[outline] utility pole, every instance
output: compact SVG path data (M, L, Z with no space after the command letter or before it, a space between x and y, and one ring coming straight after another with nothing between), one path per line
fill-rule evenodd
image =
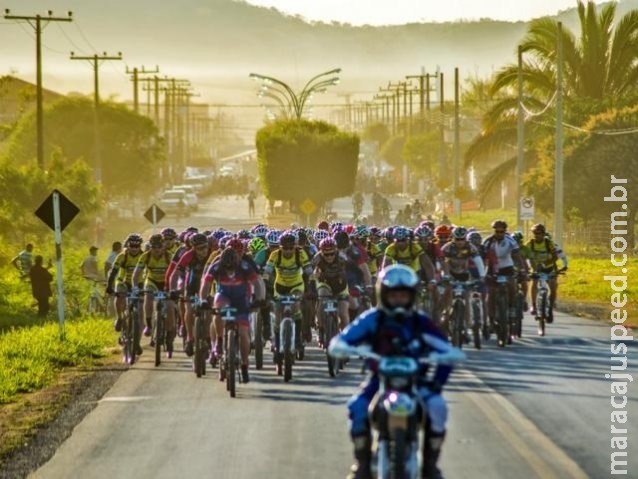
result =
M92 65L94 74L94 157L95 179L100 184L102 180L102 166L100 141L99 118L99 107L100 103L99 90L99 67L101 62L111 60L122 60L122 53L120 52L115 56L109 55L105 52L88 56L76 56L72 50L70 57L71 60L83 60L87 61Z
M439 80L439 100L440 114L439 135L440 139L439 158L439 178L442 179L447 175L447 169L445 147L445 120L444 97L444 76L443 72L438 72Z
M523 99L522 50L522 46L518 45L518 69L517 73L518 99L517 128L517 152L516 175L516 190L517 212L517 226L520 231L523 231L523 222L521 218L522 179L524 168L524 122Z
M563 241L563 142L563 109L562 105L563 101L562 83L563 75L563 56L562 33L562 22L558 22L557 37L557 55L556 78L556 117L555 172L554 219L554 236L560 245Z
M337 93L337 97L344 97L346 105L344 117L344 124L347 125L347 131L353 131L352 126L352 108L351 101L352 93L345 93L341 94Z
M453 182L454 198L453 202L454 206L454 215L460 218L461 212L461 202L457 195L458 195L460 183L460 113L459 68L455 66L454 73L454 101L455 105L454 114L454 148L453 171Z
M135 67L130 71L127 65L126 69L126 73L132 75L133 87L134 111L139 114L139 98L138 94L139 88L138 89L139 77L140 74L150 74L159 73L159 68L157 65L154 70L146 70L144 66L142 66L141 70Z
M51 10L48 11L48 16L34 15L36 16L27 16L11 15L10 10L6 8L4 18L8 20L26 21L34 28L36 36L36 89L37 143L37 163L40 168L44 169L43 107L42 72L42 58L41 37L43 29L50 21L61 21L68 22L72 21L72 11L67 11L67 17L54 17ZM44 25L41 24L44 20Z

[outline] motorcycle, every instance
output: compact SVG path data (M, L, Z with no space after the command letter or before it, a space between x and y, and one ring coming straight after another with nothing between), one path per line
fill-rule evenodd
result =
M450 364L465 359L465 354L459 349L452 347L449 352L443 353L432 352L427 356L419 358L408 356L383 356L373 352L369 346L349 346L335 338L330 345L330 354L338 358L357 356L375 361L378 365L379 389L370 404L368 414L373 433L372 442L372 474L378 479L415 479L420 477L421 466L419 462L420 441L419 432L425 429L425 437L420 440L427 441L428 428L422 426L427 420L427 411L418 394L419 385L423 384L423 378L420 373L421 365ZM428 337L431 341L440 343L440 339L424 334L427 343ZM433 374L434 367L430 367L427 374Z

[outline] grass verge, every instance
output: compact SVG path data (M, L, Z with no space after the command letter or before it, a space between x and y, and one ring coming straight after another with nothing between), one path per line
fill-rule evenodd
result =
M25 445L38 429L52 420L62 411L72 398L77 384L103 366L119 364L121 359L111 321L100 319L85 319L67 322L65 330L66 341L59 340L57 323L13 329L0 336L0 461L15 449Z

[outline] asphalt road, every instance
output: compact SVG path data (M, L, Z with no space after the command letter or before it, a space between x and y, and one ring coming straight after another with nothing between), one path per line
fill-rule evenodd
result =
M238 385L237 398L230 398L214 369L198 380L192 371L190 361L181 352L155 369L148 347L139 363L125 373L66 441L51 460L30 477L47 479L75 477L90 478L134 477L138 478L209 477L232 478L286 477L329 478L345 477L351 460L347 428L345 403L361 379L358 361L352 360L340 377L329 379L322 352L309 347L307 359L295 365L293 381L286 383L276 375L267 352L265 370L251 372L251 383ZM523 338L505 349L497 349L492 339L482 351L468 350L469 360L452 377L445 393L450 405L449 431L441 463L445 478L601 478L610 475L610 388L604 373L609 371L608 326L556 313L555 323L549 326L547 337L537 338L531 321L527 319ZM630 452L638 437L638 393L630 387L627 408ZM630 477L638 477L638 464L630 463ZM638 348L631 345L627 356L635 358Z
M47 463L29 477L38 478L137 478L212 477L242 479L269 477L338 478L346 475L352 457L348 436L346 402L361 379L358 361L352 360L341 377L329 378L321 351L309 347L306 361L296 363L293 381L287 384L275 374L267 352L265 370L251 372L251 383L238 385L237 398L231 399L218 379L216 370L197 380L187 357L180 352L156 369L151 362L151 351L148 346L140 362L122 376ZM603 376L610 371L609 325L556 313L546 337L537 337L533 318L526 315L523 338L501 350L490 340L481 351L468 349L468 361L455 371L445 391L450 408L449 427L441 462L445 478L541 479L596 478L610 477L611 427L610 380ZM222 225L234 229L260 221L248 217L246 200L211 198L198 214L173 226L193 224L204 228ZM628 423L614 425L628 430L629 465L627 477L638 478L638 464L635 454L638 441L638 385L628 384ZM635 362L638 354L637 340L627 342L628 372L638 378ZM263 211L263 197L257 202L257 211Z

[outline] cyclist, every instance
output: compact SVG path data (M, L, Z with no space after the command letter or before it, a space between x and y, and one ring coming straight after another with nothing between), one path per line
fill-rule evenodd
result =
M165 291L165 274L167 269L170 264L171 258L165 247L165 240L161 234L153 234L149 239L150 249L140 255L138 262L132 274L132 284L137 286L144 278L144 289L145 293L144 304L144 309L145 327L143 333L146 336L150 336L152 331L152 320L154 300L154 293L157 291ZM167 302L166 309L166 347L167 357L171 359L173 352L173 342L175 335L175 321L174 306L171 308Z
M338 255L337 244L331 237L322 240L319 246L319 252L312 258L312 265L314 269L314 278L316 278L316 290L320 301L324 298L332 296L336 297L338 302L338 314L340 321L340 329L343 329L348 323L348 301L349 297L348 290L348 285L346 273L346 260ZM317 313L319 336L320 342L323 341L323 334L325 322L323 309L319 306ZM313 288L313 281L310 281L311 289ZM322 347L327 347L327 344L322 344Z
M360 311L364 303L359 299L363 290L370 298L372 295L372 286L371 277L367 261L367 252L365 248L352 242L348 234L345 230L335 231L334 239L340 255L346 262L346 276L348 281L349 293L349 317L352 321Z
M263 278L266 283L274 276L273 288L272 292L275 299L283 295L294 295L301 296L305 293L304 275L308 276L312 275L312 267L305 251L296 246L296 238L291 230L285 230L279 238L279 247L271 253L264 268ZM275 314L273 352L278 353L280 349L279 340L279 327L282 317L282 307L276 307ZM292 311L295 322L296 331L300 331L301 319L298 304L295 304ZM301 335L297 335L297 340L301 341Z
M477 269L479 280L483 280L485 276L484 264L476 247L467 241L467 229L462 226L456 226L452 232L452 239L445 244L441 249L444 260L442 264L443 271L445 276L449 276L458 281L467 281L471 279L470 267L473 265ZM445 289L443 301L447 309L451 308L452 286L449 282ZM465 311L465 326L464 328L467 342L469 342L469 337L467 337L467 328L470 324L470 316L471 308L466 306ZM464 297L465 303L469 306L470 288L464 289Z
M173 299L179 296L178 284L181 282L185 287L185 297L188 298L199 295L201 278L203 274L207 259L209 255L209 244L208 239L203 233L194 233L189 238L191 248L183 253L179 259L171 276L169 282L170 294ZM185 346L185 352L190 358L194 352L193 328L194 318L193 304L189 301L186 301L184 319L187 339Z
M215 293L213 301L214 308L230 307L236 309L239 332L242 382L249 383L249 375L248 371L250 347L250 325L248 317L251 297L254 294L256 304L262 305L265 297L265 287L253 263L238 253L238 247L232 243L242 241L238 239L233 239L215 260L202 278L200 293L201 300L209 302L212 284L215 283ZM217 330L216 352L219 357L223 347L223 326ZM215 321L221 322L220 315L216 315Z
M520 231L516 231L511 235L516 241L519 246L521 255L525 261L529 260L530 256L529 248L524 241L524 234ZM527 311L528 307L527 296L528 298L528 280L525 275L517 274L517 278L518 284L522 292L523 296L523 312Z
M528 271L527 265L521 255L519 246L513 238L507 234L507 224L504 220L498 219L492 223L493 234L487 237L483 242L484 251L486 263L486 270L494 277L501 275L508 277L508 298L509 308L508 315L510 319L516 319L516 308L514 307L516 294L516 285L514 273L516 265L520 274L526 275ZM488 283L488 312L491 324L494 324L495 307L494 296L497 286L496 281L490 280Z
M141 247L144 239L137 233L131 233L127 237L124 243L124 249L115 259L107 281L106 294L116 294L116 306L117 318L114 325L115 331L120 332L122 328L123 319L126 308L126 294L132 291L132 275L141 254ZM142 352L141 344L136 344L136 354L141 356Z
M529 256L528 261L530 267L534 273L553 273L557 271L557 267L556 263L558 259L556 248L553 241L547 239L545 226L539 223L534 225L531 230L533 237L526 244ZM547 323L553 322L553 308L555 303L557 287L556 276L548 278L547 282L550 289ZM535 316L537 312L536 309L535 300L537 293L538 283L538 279L533 279L531 289L532 306L530 313Z
M380 272L376 286L379 305L363 313L330 343L329 352L337 355L353 346L369 344L375 352L384 355L406 355L420 357L434 350L441 353L453 351L445 336L428 316L416 310L415 305L419 280L415 272L407 266L398 264L389 266ZM442 390L452 370L451 366L440 364L436 367L432 380L426 380L427 368L423 368L418 392L429 417L429 440L423 443L422 477L440 477L436 466L446 431L447 405L441 394ZM379 387L379 379L376 373L376 365L373 364L367 377L356 394L349 401L350 434L353 441L355 462L352 469L354 479L371 479L371 436L368 415L369 406Z

